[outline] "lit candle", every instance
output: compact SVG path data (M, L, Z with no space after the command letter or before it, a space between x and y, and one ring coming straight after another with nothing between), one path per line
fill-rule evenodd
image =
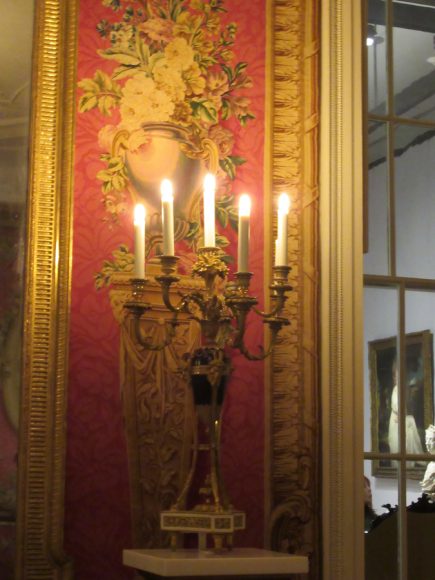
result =
M204 195L203 199L204 207L204 247L215 247L215 192L216 182L215 177L209 173L205 176L204 183Z
M162 214L163 238L163 255L174 255L174 226L173 197L173 189L171 181L165 178L161 183Z
M280 195L278 205L277 234L275 257L275 265L280 266L287 265L288 243L288 215L290 207L290 200L287 194L284 193Z
M145 207L141 204L137 204L134 209L134 274L135 278L145 278L145 220L146 212Z
M239 205L238 235L238 272L248 272L249 242L250 213L251 207L251 202L250 198L246 193L240 196Z

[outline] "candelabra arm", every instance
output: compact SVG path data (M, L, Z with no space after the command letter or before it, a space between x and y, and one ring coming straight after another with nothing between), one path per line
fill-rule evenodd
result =
M171 285L179 281L178 277L170 275L162 275L160 276L156 276L156 281L160 284L162 293L163 302L166 308L172 313L177 314L183 311L183 299L176 305L172 303L170 295Z
M279 299L273 308L270 312L265 312L258 309L254 307L252 309L253 312L259 316L264 319L267 319L275 317L281 313L287 298L288 297L284 296L280 299Z
M238 342L234 344L234 347L238 349L247 360L258 361L263 360L269 356L270 356L276 344L278 334L282 327L288 325L289 321L285 318L281 317L273 317L275 318L265 319L264 323L268 324L270 331L270 339L268 347L266 351L262 346L259 346L260 354L255 354L249 351L245 344L243 339L244 333L240 335Z
M258 315L264 319L272 319L278 317L280 317L286 301L287 299L286 293L290 292L293 288L287 282L288 276L290 272L291 268L287 266L273 266L273 281L269 288L271 292L271 299L273 306L270 312L265 312L253 307L253 311Z

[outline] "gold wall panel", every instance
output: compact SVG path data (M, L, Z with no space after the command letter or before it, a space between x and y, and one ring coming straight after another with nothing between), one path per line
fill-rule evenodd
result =
M268 470L266 513L268 523L267 540L272 549L310 555L310 578L320 578L320 445L318 365L318 311L319 289L318 199L319 69L319 4L317 0L297 1L279 0L273 2L269 23L270 45L270 112L268 133L271 144L271 163L269 181L272 191L289 190L292 196L289 235L289 260L293 269L289 279L294 289L287 303L286 313L291 321L274 353L270 371L269 398L266 405L267 461Z

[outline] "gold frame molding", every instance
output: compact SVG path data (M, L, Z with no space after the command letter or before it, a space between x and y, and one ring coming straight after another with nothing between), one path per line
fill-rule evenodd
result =
M318 374L319 249L318 245L319 163L319 19L320 3L316 0L278 0L273 2L269 16L269 67L268 123L267 133L270 144L270 169L265 191L291 190L292 206L289 240L292 292L288 301L287 312L291 322L274 354L267 378L266 425L267 446L266 451L266 543L276 550L310 555L310 578L320 578L320 416Z
M322 454L322 522L323 580L360 580L364 579L363 488L363 285L363 163L362 140L363 131L362 82L362 0L322 0L321 7L322 35L321 39L322 69L321 97L320 186L321 311L320 318L321 338Z
M23 377L19 450L16 579L62 579L72 577L72 567L63 550L63 534L66 392L71 246L73 143L77 6L76 0L36 0L33 48L32 98L27 231L26 283L24 312Z

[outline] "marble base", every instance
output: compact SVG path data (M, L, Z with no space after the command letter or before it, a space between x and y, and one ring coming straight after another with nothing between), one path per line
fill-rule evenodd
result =
M272 551L252 548L239 548L229 551L224 551L217 553L211 550L188 550L184 549L175 551L160 549L131 549L123 551L123 564L139 571L149 574L149 577L173 578L238 577L242 578L253 577L273 578L278 577L287 578L293 574L308 573L308 557L302 556L290 555Z

